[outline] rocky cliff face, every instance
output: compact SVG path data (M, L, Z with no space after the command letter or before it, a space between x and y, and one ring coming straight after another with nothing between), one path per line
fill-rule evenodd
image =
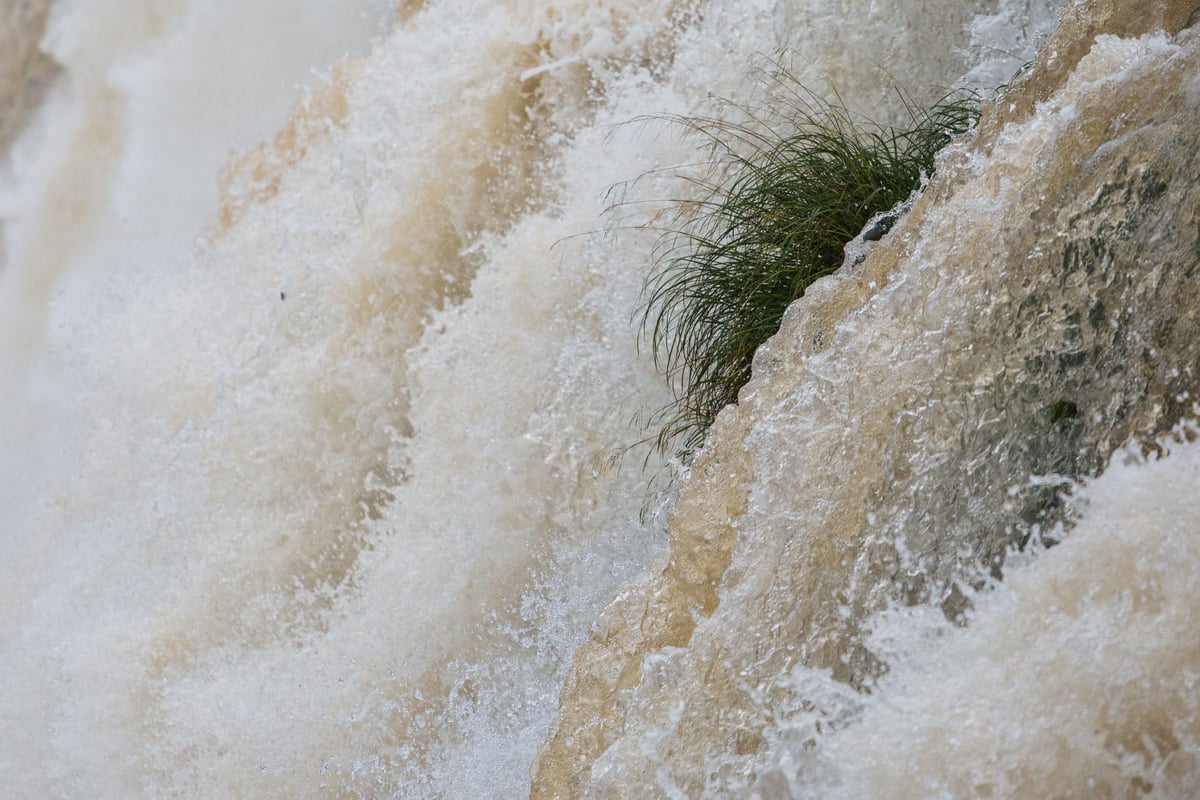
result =
M16 133L22 127L30 110L37 102L55 71L54 63L37 48L43 34L51 0L11 0L0 12L0 151L5 151Z
M554 727L540 754L533 797L588 797L734 795L753 786L781 715L822 702L798 695L787 677L799 668L826 671L849 691L866 691L889 664L866 640L871 615L888 606L939 606L947 618L964 625L972 592L1004 571L1005 553L1062 536L1055 524L1070 516L1059 493L1070 481L1094 475L1130 439L1148 448L1193 410L1200 376L1200 189L1196 186L1200 137L1200 5L1193 0L1146 3L1099 0L1070 7L1035 63L989 108L975 133L949 149L937 176L890 235L870 249L865 260L819 283L790 309L780 332L756 355L754 379L719 419L672 512L670 563L619 595L576 656Z
M14 138L42 97L57 71L56 65L36 47L44 32L51 0L14 0L0 9L0 152L7 152ZM0 236L0 271L7 261L3 241Z

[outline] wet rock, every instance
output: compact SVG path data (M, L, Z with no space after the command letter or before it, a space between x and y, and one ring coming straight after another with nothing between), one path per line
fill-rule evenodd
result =
M795 706L786 677L796 667L826 670L848 686L864 689L886 665L870 653L863 624L888 604L940 604L947 617L960 623L971 613L958 585L1002 575L1005 553L1034 539L1053 544L1070 512L1062 492L1073 480L1097 474L1126 442L1149 447L1193 411L1200 382L1200 88L1200 35L1185 28L1192 4L1164 3L1145 15L1137 4L1101 3L1075 5L1027 77L987 113L971 142L955 147L929 188L860 266L823 280L790 309L779 334L758 351L754 377L719 420L670 521L672 558L663 573L618 601L626 626L580 648L533 786L536 797L619 796L621 787L655 785L668 779L687 796L728 792L755 772L753 747L780 709ZM576 747L581 730L603 732ZM637 674L636 686L612 677Z

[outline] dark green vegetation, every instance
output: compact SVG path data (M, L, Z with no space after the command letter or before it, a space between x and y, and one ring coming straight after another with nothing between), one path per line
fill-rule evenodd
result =
M834 271L842 264L845 247L875 215L894 208L909 197L933 171L935 154L953 138L969 129L978 117L978 103L971 97L948 96L926 111L910 106L911 125L893 129L857 120L844 106L812 102L796 110L795 129L786 134L763 133L715 120L680 119L712 145L715 179L701 184L705 195L671 230L646 286L642 325L658 365L672 385L676 402L658 412L652 422L659 431L653 442L660 451L689 455L703 443L708 428L722 407L736 401L739 389L750 379L753 352L779 328L785 309L815 280ZM895 214L879 218L864 238L880 239L895 220Z

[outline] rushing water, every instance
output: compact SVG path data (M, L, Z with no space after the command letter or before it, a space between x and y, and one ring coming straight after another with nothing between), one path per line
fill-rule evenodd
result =
M1071 428L1069 455L1018 445L1024 409L970 429L962 422L1003 392L979 385L977 350L1028 280L997 267L975 284L948 281L958 240L986 241L959 219L1021 216L1020 173L1054 161L1039 150L1105 82L1175 71L1179 96L1196 98L1191 66L1165 38L1105 39L1056 100L997 139L994 158L964 155L967 189L925 216L921 257L847 325L804 334L830 351L791 356L782 338L761 355L741 423L719 422L752 451L750 499L720 507L749 544L726 558L692 629L612 673L626 712L609 727L569 727L610 713L590 700L584 644L617 647L632 628L650 638L646 594L668 561L669 468L641 450L611 458L644 435L635 422L669 399L633 324L661 213L688 193L688 171L705 153L663 115L701 113L782 125L767 97L775 66L885 122L906 113L899 91L925 99L952 85L992 86L1008 80L1054 23L1053 3L770 0L325 1L56 0L43 20L37 3L18 3L5 35L41 39L40 61L20 51L27 79L0 84L22 116L0 172L0 672L0 783L10 797L439 797L606 796L996 797L1191 796L1198 746L1194 609L1200 609L1196 448L1163 439L1161 460L1126 454L1060 507L1061 472L1096 475L1127 428ZM855 439L887 442L885 475L857 511L876 531L868 549L906 569L997 555L995 539L973 547L972 520L1012 521L1000 545L1029 533L1066 542L1009 560L1003 582L969 581L936 565L916 585L845 603L866 644L841 641L843 622L816 614L817 637L771 610L827 586L828 567L755 594L783 558L808 563L783 543L868 479ZM1021 305L1031 353L1068 323ZM681 477L678 533L717 477ZM1077 523L1071 533L1020 513L1028 495ZM794 366L808 390L779 394L768 380ZM835 655L836 669L792 655L801 641ZM938 580L972 609L967 626L932 587ZM1083 282L1055 288L1066 304L1099 289ZM723 680L744 699L704 707ZM1016 498L992 518L982 494ZM1141 419L1114 399L1108 416ZM821 318L824 288L805 307Z

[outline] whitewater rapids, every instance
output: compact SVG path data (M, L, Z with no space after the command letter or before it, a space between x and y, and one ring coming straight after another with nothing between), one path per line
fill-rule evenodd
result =
M862 267L814 289L756 361L756 378L691 475L638 448L639 421L671 399L635 326L662 214L690 196L688 179L706 152L666 116L707 113L747 124L786 125L770 98L777 68L883 122L904 119L904 94L926 100L955 85L989 89L1012 79L1058 22L1055 2L1012 1L627 0L353 0L59 0L0 11L0 233L0 784L11 798L758 797L1193 797L1200 783L1196 616L1200 606L1200 456L1190 427L1194 351L1124 344L1181 340L1193 313L1184 295L1148 263L1164 322L1140 328L1113 298L1087 330L1070 304L1101 291L1081 277L1056 284L1031 244L1025 275L986 248L1039 210L1037 169L1097 163L1169 118L1157 104L1200 108L1197 44L1186 2L1158 3L1161 30L1136 28L1137 3L1071 3L1072 30L1093 30L1085 48L1037 63L1026 107L994 110L992 132L948 155L947 177ZM1193 200L1131 161L1124 205L1140 208L1190 248ZM984 324L1008 316L1028 322L1025 350L994 347L1000 368L1032 374L992 413L980 343L1013 339ZM1066 354L1060 386L1034 371L1051 345ZM1087 384L1079 374L1131 375L1136 359L1146 382ZM1100 143L1091 162L1059 142L1069 135ZM1036 417L1039 409L1079 407L1080 421ZM1168 233L1128 247L1158 254Z

